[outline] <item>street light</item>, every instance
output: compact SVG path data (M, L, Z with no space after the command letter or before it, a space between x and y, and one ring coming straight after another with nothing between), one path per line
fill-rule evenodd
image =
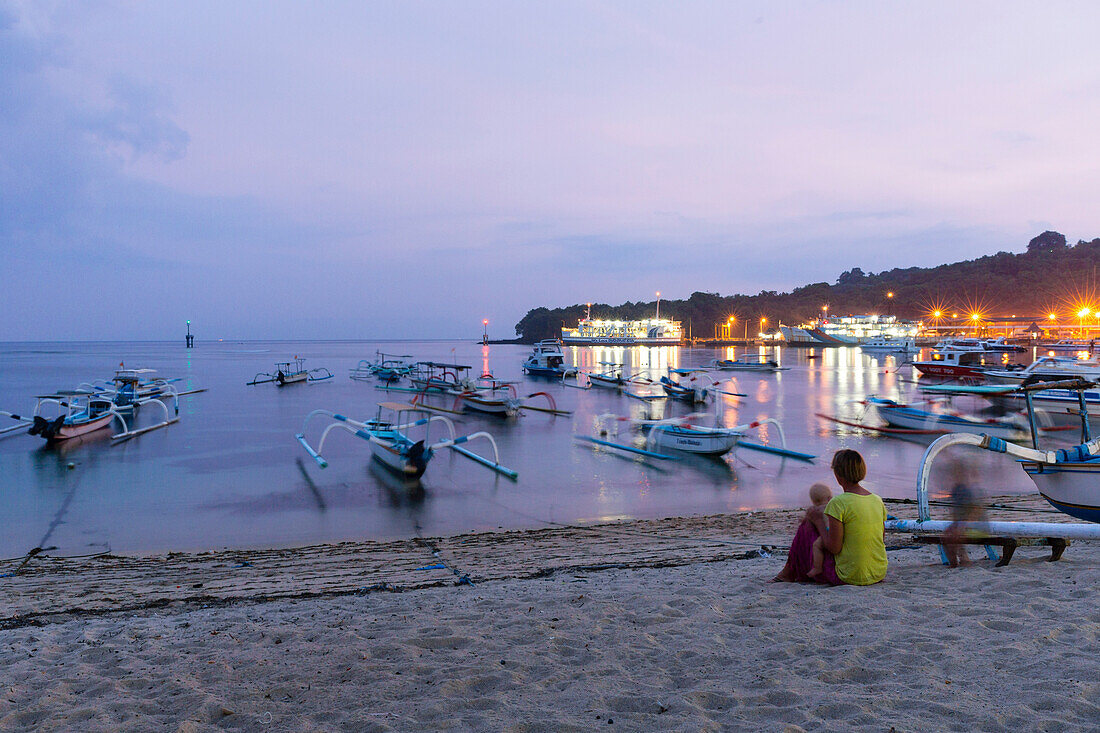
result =
M660 298L661 294L660 291L656 291L657 302L656 303L656 320L659 320L659 312Z

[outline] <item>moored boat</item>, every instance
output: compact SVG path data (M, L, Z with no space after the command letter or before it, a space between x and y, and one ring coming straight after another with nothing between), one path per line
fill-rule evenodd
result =
M989 363L993 363L994 354L979 347L968 347L953 346L933 351L930 359L912 362L913 367L920 372L931 376L952 377L970 377L981 378L983 368Z
M523 371L530 376L560 378L576 370L567 370L564 364L565 358L561 342L556 339L544 339L533 346L532 352L522 366Z

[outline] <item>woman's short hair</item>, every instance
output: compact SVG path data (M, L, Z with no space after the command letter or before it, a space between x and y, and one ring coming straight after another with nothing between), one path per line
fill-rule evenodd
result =
M838 479L849 484L858 484L867 476L867 468L863 458L857 451L849 449L841 449L836 452L832 458L831 467Z

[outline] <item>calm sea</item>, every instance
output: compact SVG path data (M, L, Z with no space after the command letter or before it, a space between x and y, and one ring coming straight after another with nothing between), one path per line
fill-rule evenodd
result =
M0 410L32 413L36 395L111 377L118 366L155 368L161 376L180 378L177 389L208 389L180 399L181 422L114 446L110 430L53 447L21 432L0 438L0 556L17 556L41 544L71 555L110 550L129 553L293 545L546 526L551 524L715 513L804 505L810 483L831 480L828 459L838 447L861 450L871 467L867 486L887 497L911 497L924 443L869 435L820 420L814 413L859 416L867 394L907 400L915 394L912 371L889 356L866 355L856 348L820 350L776 349L771 354L790 370L768 375L715 373L727 390L747 397L721 397L722 421L730 425L771 417L781 420L790 447L819 456L813 464L743 449L720 460L686 456L683 460L657 462L575 441L574 434L593 435L603 415L654 416L687 414L686 404L652 405L602 389L584 391L521 375L528 347L454 342L200 342L189 351L179 343L0 343ZM360 359L374 359L378 350L470 365L474 372L517 380L521 396L544 389L570 417L531 412L513 420L473 415L454 417L460 434L485 430L495 435L503 464L520 472L513 482L447 450L432 461L419 487L410 487L371 459L367 444L347 434L332 434L324 449L330 466L322 471L293 439L308 412L321 407L364 419L373 416L379 400L409 400L410 395L351 380L348 374ZM567 348L567 360L584 368L608 361L625 363L628 373L648 370L655 379L668 367L695 366L741 354L742 349L634 348ZM296 355L335 374L331 380L283 388L245 383ZM983 454L976 459L989 490L1024 493L1034 488L1012 462ZM643 445L623 422L618 441ZM452 407L451 399L436 398L435 404Z

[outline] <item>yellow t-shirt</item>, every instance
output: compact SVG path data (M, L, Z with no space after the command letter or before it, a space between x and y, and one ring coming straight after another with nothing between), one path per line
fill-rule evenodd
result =
M831 499L825 510L825 514L844 523L844 533L841 551L835 557L836 575L845 583L857 585L869 585L879 582L885 577L888 563L883 536L883 524L886 518L886 510L881 498L874 494L864 495L845 492Z

